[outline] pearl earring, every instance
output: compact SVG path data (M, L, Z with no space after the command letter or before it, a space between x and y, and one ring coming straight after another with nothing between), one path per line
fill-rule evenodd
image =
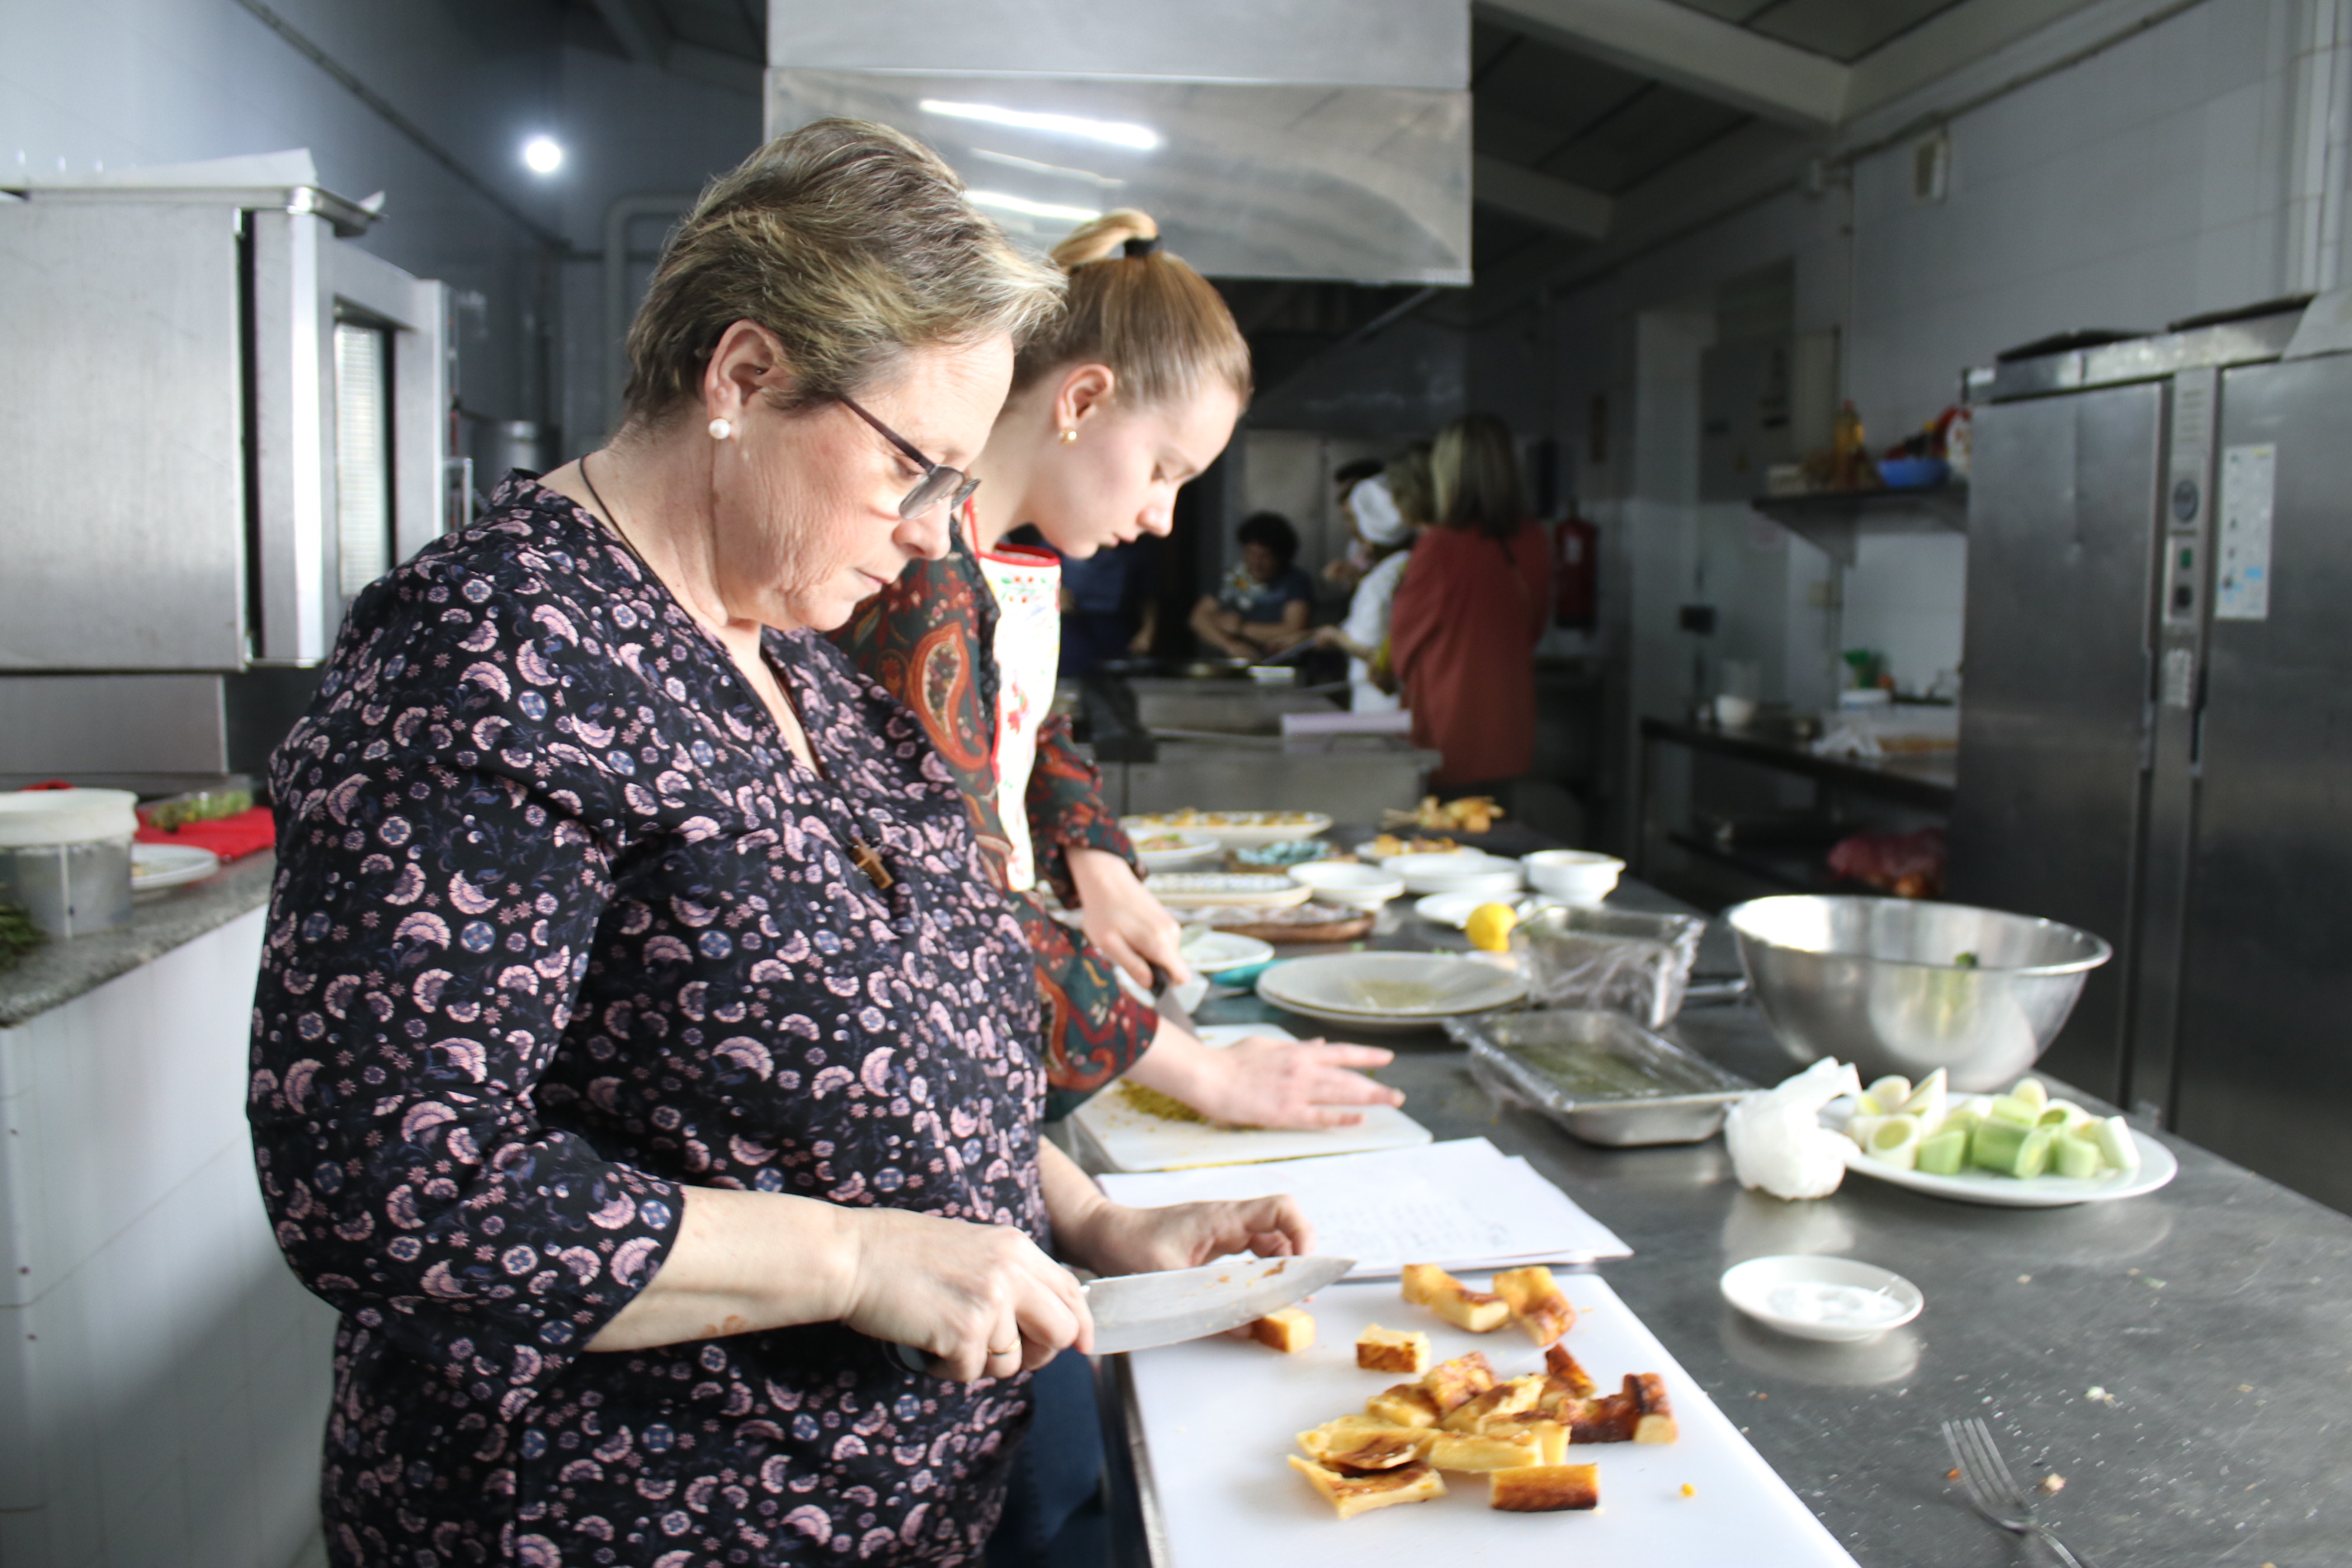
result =
M733 426L730 421L723 417L714 417L708 426L708 433L713 439L724 441L733 435Z
M1059 439L1064 444L1074 444L1077 438L1077 430L1074 427L1063 427L1059 434Z

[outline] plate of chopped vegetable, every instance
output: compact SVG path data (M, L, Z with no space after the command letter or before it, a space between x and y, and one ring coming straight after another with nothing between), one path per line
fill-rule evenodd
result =
M2050 1092L2030 1075L2001 1095L1948 1095L1941 1068L1916 1086L1898 1077L1879 1079L1861 1095L1836 1100L1822 1112L1822 1125L1848 1135L1845 1163L1850 1172L1940 1197L1995 1206L2049 1207L2130 1198L2164 1187L2178 1173L2178 1160L2161 1142L2127 1125L2120 1116L2102 1117Z

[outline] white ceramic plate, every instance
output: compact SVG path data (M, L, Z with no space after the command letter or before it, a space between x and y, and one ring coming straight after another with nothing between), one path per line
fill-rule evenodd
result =
M1163 904L1171 908L1207 905L1276 908L1307 902L1315 890L1282 873L1169 872L1153 874L1146 879L1145 889Z
M1445 892L1419 899L1413 906L1416 913L1426 921L1457 930L1464 929L1471 913L1485 903L1500 902L1508 905L1522 920L1538 909L1560 902L1538 894L1507 894L1500 898L1479 893Z
M1255 988L1265 1000L1325 1020L1394 1026L1420 1025L1508 1005L1526 996L1527 980L1514 972L1474 959L1440 954L1392 952L1353 952L1307 957L1270 968L1259 976Z
M1385 869L1402 878L1410 892L1425 895L1446 892L1478 892L1492 895L1513 892L1523 885L1524 868L1517 861L1470 850L1446 854L1413 855L1395 858L1385 863Z
M1138 857L1148 873L1199 867L1223 855L1223 846L1216 839L1203 833L1164 830L1160 833L1138 836L1136 843ZM1181 840L1181 844L1166 847L1146 847L1153 837Z
M1370 863L1384 865L1391 861L1403 858L1402 854L1383 854L1375 849L1375 841L1367 840L1353 847L1353 852L1360 859ZM1454 851L1409 851L1405 853L1460 853L1465 850L1458 848ZM1399 834L1398 837L1408 843L1412 842L1416 836ZM1432 838L1443 838L1448 837L1440 833L1423 836Z
M1859 1260L1828 1256L1785 1255L1750 1258L1727 1270L1720 1279L1720 1292L1737 1310L1779 1331L1795 1337L1828 1342L1862 1343L1916 1320L1924 1308L1924 1296L1914 1283L1886 1269ZM1775 1298L1783 1288L1811 1286L1845 1287L1885 1297L1888 1315L1865 1324L1837 1323L1786 1311Z
M1224 847L1241 847L1317 837L1330 828L1332 818L1322 813L1279 811L1244 811L1213 812L1187 811L1121 817L1121 824L1131 837L1168 832L1199 833L1214 838Z
M2140 1168L2133 1173L2110 1173L2095 1180L2048 1175L2023 1180L1977 1170L1948 1176L1902 1169L1868 1156L1848 1139L1844 1152L1849 1172L1949 1200L1995 1206L2037 1208L2121 1200L2152 1192L2168 1184L2178 1173L2178 1161L2168 1148L2143 1131L2131 1130L2140 1156ZM1823 1110L1822 1123L1842 1132L1853 1107L1852 1100L1843 1100ZM1954 1096L1951 1105L1986 1100L1987 1096Z
M215 852L194 846L133 843L132 849L131 886L135 893L176 887L200 880L217 871L221 861Z
M1356 908L1375 909L1405 892L1403 881L1381 868L1345 861L1315 862L1292 868L1287 874L1294 879L1314 889L1318 898Z
M1276 949L1265 941L1235 933L1209 930L1188 937L1179 949L1181 956L1199 974L1213 975L1268 962L1276 956Z

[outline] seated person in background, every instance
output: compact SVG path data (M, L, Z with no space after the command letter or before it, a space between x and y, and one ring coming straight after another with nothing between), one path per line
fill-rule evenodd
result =
M1062 562L1060 596L1062 623L1058 673L1065 678L1091 674L1106 661L1123 658L1148 649L1149 581L1154 563L1146 543L1156 546L1157 539L1146 538L1097 551L1091 557L1066 559Z
M1307 573L1294 565L1300 542L1292 523L1276 512L1260 511L1246 518L1236 531L1243 555L1216 595L1202 596L1190 619L1193 632L1209 647L1235 657L1254 659L1288 649L1309 637L1315 589Z

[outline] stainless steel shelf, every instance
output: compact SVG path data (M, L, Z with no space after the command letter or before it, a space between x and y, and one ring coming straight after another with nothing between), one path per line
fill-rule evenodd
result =
M1965 484L1954 483L1919 489L1820 492L1791 496L1761 496L1751 499L1750 506L1848 566L1855 563L1858 538L1864 534L1897 535L1966 532L1969 493Z

